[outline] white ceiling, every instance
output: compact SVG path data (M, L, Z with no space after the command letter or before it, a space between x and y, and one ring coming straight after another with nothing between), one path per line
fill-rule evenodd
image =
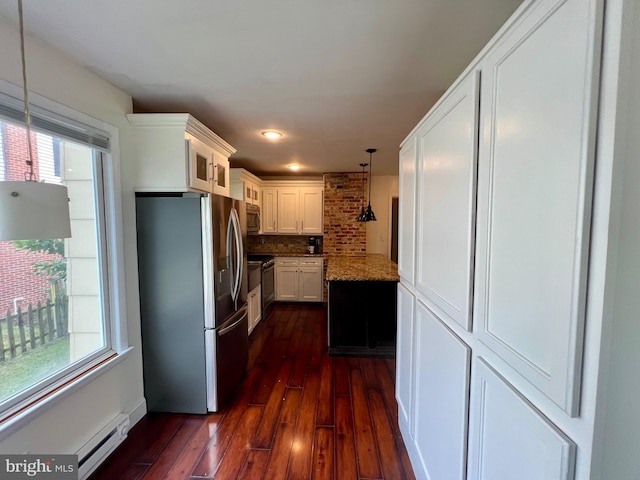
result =
M359 163L369 160L365 148L378 148L373 158L374 175L397 174L397 153L401 141L522 1L519 0L111 0L23 0L26 32L47 42L134 97L135 111L191 113L237 149L231 166L242 166L258 174L287 174L286 164L299 163L301 176L331 171L359 171ZM17 0L0 0L0 16L17 23ZM277 129L284 134L278 142L268 141L259 133L266 129Z

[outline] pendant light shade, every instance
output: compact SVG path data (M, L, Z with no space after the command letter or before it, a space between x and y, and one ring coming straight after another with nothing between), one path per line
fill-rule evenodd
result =
M378 150L370 148L365 151L368 152L370 156L369 169L369 187L368 206L364 214L364 219L361 221L367 222L376 221L376 218L371 206L371 195L372 173L372 154Z
M0 181L0 240L53 239L66 238L71 236L70 226L69 203L67 189L64 185L42 183L35 180L34 163L31 141L31 122L28 97L24 40L22 0L18 0L24 101L24 105L28 156L26 164L29 168L28 180L22 181Z
M0 240L53 239L66 238L71 236L67 190L66 186L30 181L5 181L0 183Z
M362 189L361 206L361 210L360 214L355 221L360 222L364 222L365 220L366 214L364 206L365 175L365 167L369 164L365 163L359 163L362 168Z

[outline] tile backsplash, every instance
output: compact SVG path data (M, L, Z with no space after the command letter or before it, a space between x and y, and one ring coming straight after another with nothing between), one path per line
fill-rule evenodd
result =
M247 246L248 252L257 254L286 253L306 254L310 238L319 239L320 247L318 253L322 253L322 236L288 235L249 235L247 238Z

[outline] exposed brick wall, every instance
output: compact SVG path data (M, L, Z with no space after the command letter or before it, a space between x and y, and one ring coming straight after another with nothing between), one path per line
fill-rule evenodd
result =
M24 310L30 304L36 305L38 301L45 303L49 295L50 283L46 277L33 274L33 265L36 261L52 259L56 256L48 254L19 250L9 241L1 241L0 246L0 318L4 318L8 308L13 314L14 310L14 299L21 297L25 299L16 304Z
M28 159L28 152L26 138L26 129L19 126L5 123L1 123L2 132L3 136L3 152L5 160L5 180L10 181L21 181L26 179L25 175L28 175L29 168L25 161ZM39 181L38 174L38 151L37 147L36 134L32 132L31 136L32 142L32 152L34 160L34 172L35 176L34 180Z
M323 254L331 255L364 256L366 252L366 224L357 222L356 218L360 214L362 205L362 173L325 173L323 177L324 183L324 223ZM368 187L367 180L369 175L365 173L365 194Z

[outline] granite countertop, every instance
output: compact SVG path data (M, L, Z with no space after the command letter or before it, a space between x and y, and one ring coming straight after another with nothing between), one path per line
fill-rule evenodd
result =
M365 256L334 256L324 257L328 259L325 280L330 281L399 281L398 267L397 264L389 260L386 256L379 254L369 254Z

